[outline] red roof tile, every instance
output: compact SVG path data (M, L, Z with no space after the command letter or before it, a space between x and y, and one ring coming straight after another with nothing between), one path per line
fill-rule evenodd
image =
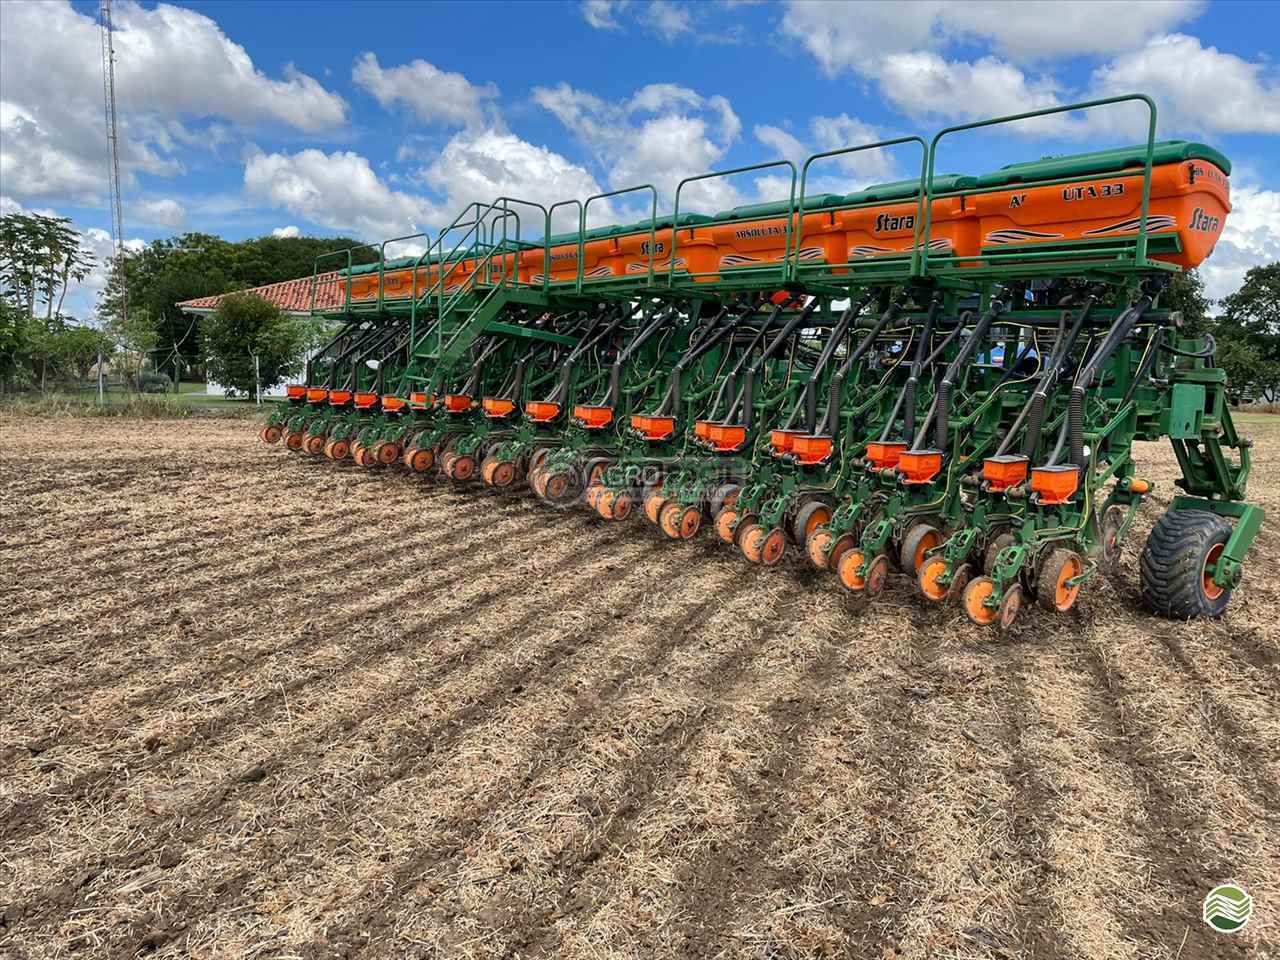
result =
M289 312L309 312L313 307L313 286L314 290L314 308L319 309L328 309L340 306L343 302L343 294L337 282L339 274L334 271L314 277L305 277L266 285L239 292L250 293L277 305L283 310ZM181 302L176 305L182 309L210 310L216 308L222 297L229 294L221 294Z

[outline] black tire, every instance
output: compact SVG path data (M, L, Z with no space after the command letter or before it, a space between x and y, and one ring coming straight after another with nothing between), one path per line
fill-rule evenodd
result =
M802 546L807 542L806 528L817 511L825 510L829 517L834 511L826 502L820 499L812 499L802 504L796 512L791 522L788 526L788 531L793 542Z
M999 534L990 541L984 553L983 560L983 574L990 576L994 568L996 559L1002 550L1016 542L1016 537L1011 533L1006 531Z
M726 499L734 492L741 489L740 484L730 483L724 483L715 488L710 498L709 507L711 517L715 518L724 507Z
M584 484L588 485L592 482L591 477L593 472L599 469L602 475L612 466L612 462L609 458L603 457L594 457L586 460L582 467L582 474Z
M898 560L900 569L914 576L918 573L920 567L916 564L915 559L923 544L936 540L937 545L943 543L946 539L941 530L927 522L917 522L910 527L904 536L898 552Z
M1152 610L1167 617L1184 620L1203 617L1216 618L1222 616L1230 600L1231 588L1224 589L1214 598L1205 591L1203 577L1206 560L1215 547L1227 543L1233 528L1225 521L1208 511L1188 510L1168 510L1154 526L1143 550L1140 566L1142 598Z

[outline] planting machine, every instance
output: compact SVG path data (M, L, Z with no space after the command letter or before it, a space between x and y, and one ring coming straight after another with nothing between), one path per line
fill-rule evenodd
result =
M650 215L628 225L587 228L589 207L626 191L545 207L508 197L472 205L435 237L403 238L426 247L419 255L357 265L358 250L318 262L313 288L338 328L261 430L263 440L368 468L395 465L506 489L524 487L553 507L581 505L614 522L638 513L672 540L694 537L705 527L751 562L774 566L788 555L829 572L842 589L873 598L899 577L928 602L957 601L974 623L1010 625L1029 601L1065 612L1090 580L1114 567L1140 504L1153 488L1132 458L1134 440L1169 439L1182 470L1178 488L1141 551L1142 595L1154 610L1174 618L1217 616L1224 612L1263 513L1244 501L1251 445L1235 432L1211 337L1189 335L1169 302L1174 278L1210 254L1229 211L1229 160L1204 144L1155 140L1155 105L1132 95L1061 110L1137 101L1151 111L1147 141L1133 147L1012 164L978 176L935 171L940 140L955 134L1061 111L1054 109L948 128L929 141L908 137L817 154L798 168L786 160L691 178L676 187L673 214L659 217L654 187L640 187ZM919 150L920 177L843 194L807 192L814 163L892 147ZM698 180L767 170L790 177L790 197L704 216L681 203ZM567 214L578 228L555 236L550 227Z

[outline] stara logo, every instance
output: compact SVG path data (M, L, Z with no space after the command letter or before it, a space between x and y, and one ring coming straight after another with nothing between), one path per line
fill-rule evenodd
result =
M1229 883L1217 886L1211 890L1204 900L1202 915L1204 922L1216 930L1227 933L1233 933L1243 928L1248 921L1253 910L1253 899L1242 888Z

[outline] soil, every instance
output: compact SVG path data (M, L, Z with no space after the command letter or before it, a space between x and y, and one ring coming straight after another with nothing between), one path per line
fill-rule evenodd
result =
M1125 545L1119 574L1091 581L1067 615L1029 608L1009 633L971 627L957 607L927 607L899 574L872 605L849 598L793 549L776 570L752 567L710 533L675 544L639 517L612 525L583 510L551 511L525 495L297 455L260 443L252 424L220 420L0 420L0 771L0 957L385 957L1042 958L1178 960L1280 956L1280 585L1270 558L1280 536L1268 520L1224 620L1176 624L1145 612L1137 588L1137 559L1148 530L1172 497L1177 467L1168 444L1139 444L1140 472L1157 483ZM1255 421L1251 499L1280 516L1280 419ZM1199 919L1205 893L1228 878L1246 887L1258 908L1239 935L1216 934Z

